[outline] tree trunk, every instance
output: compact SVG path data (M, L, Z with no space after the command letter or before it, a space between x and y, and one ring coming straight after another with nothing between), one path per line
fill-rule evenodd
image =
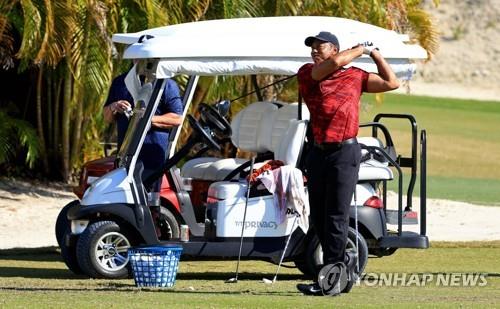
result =
M55 148L54 145L53 137L52 133L54 128L53 127L53 93L53 74L48 74L47 77L47 83L46 87L47 91L47 102L46 100L47 108L47 112L46 114L48 135L47 136L48 148L52 150L51 153L53 153Z
M48 174L49 170L47 155L46 146L44 135L43 123L42 110L42 91L43 81L43 67L41 64L39 67L37 79L36 107L37 121L37 129L39 137L40 143L40 153L42 160L44 174Z
M60 74L57 74L57 81L54 92L55 93L54 100L54 120L53 143L55 150L55 154L54 156L59 162L60 158L60 148L61 150L60 140L61 124L60 126L61 118L61 112L60 108L61 104L61 94L62 90L63 82L62 78L60 78Z
M84 103L77 97L80 97L80 91L75 88L75 93L74 97L76 102L74 103L76 110L75 116L73 119L73 137L71 143L70 169L72 170L75 162L77 162L80 151L81 145L82 145L81 140L82 125L83 113L83 107ZM76 88L80 86L76 86L76 82L75 84Z
M72 76L69 66L66 70L64 84L63 105L62 124L61 128L62 132L62 174L64 181L69 182L70 180L70 131L70 115L72 110L71 101L72 80Z
M83 86L79 82L75 82L74 85L73 99L75 100L76 110L76 116L73 121L74 125L73 132L73 137L71 153L71 169L72 169L79 156L82 144L82 126L84 110L84 104L82 96L83 90ZM85 34L86 34L82 52L82 58L80 67L77 70L77 79L80 80L81 72L87 65L87 61L89 50L89 44L90 40L88 36L91 32L91 25L89 20L87 19L85 26Z

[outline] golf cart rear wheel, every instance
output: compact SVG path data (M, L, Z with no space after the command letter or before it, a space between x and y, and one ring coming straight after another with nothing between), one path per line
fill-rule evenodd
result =
M382 257L387 256L394 254L397 250L399 248L370 248L369 251L369 253L374 255L378 257Z
M180 229L179 224L176 218L171 211L161 205L160 210L160 216L158 224L161 232L161 240L179 239L180 235Z
M80 236L77 245L77 254L78 262L83 272L89 276L95 278L106 278L113 279L126 278L129 276L128 257L128 248L132 245L122 227L112 221L99 221L90 224Z
M304 256L304 260L298 263L300 266L296 264L300 270L308 277L312 278L316 278L319 271L323 264L323 250L316 235L315 234L307 247ZM346 251L352 251L357 252L359 260L359 270L354 270L358 275L362 274L366 266L368 259L368 246L363 236L358 233L358 248L356 248L356 232L354 228L349 227L348 232L348 238L346 247Z

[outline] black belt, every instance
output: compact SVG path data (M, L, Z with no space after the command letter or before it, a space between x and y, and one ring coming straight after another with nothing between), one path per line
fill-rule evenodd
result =
M333 142L325 143L317 144L319 143L314 143L314 146L324 151L334 151L339 149L346 145L357 144L357 140L354 136L354 138L350 138L341 142Z

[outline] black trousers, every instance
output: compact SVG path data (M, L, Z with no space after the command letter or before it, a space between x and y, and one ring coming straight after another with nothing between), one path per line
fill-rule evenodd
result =
M308 189L310 205L310 213L311 223L319 239L323 249L323 260L325 264L340 262L346 262L345 250L347 242L349 221L349 209L358 176L361 154L360 144L348 144L334 150L325 150L315 147L309 152L306 163L308 179Z

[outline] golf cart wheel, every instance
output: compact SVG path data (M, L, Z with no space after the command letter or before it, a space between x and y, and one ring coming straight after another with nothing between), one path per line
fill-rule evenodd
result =
M323 251L316 234L309 243L306 249L304 262L299 269L307 276L314 278L316 277L323 264ZM354 228L349 227L348 232L348 237L346 251L357 251L359 259L359 270L354 270L358 275L362 274L366 266L368 259L368 246L363 236L358 232L358 248L356 248L356 232Z
M163 240L178 239L180 236L180 229L179 224L176 218L172 212L161 205L160 210L160 216L158 224L161 232L161 239Z
M77 235L71 235L71 231L69 227L67 227L61 236L60 248L61 250L61 256L68 269L74 273L78 275L83 273L77 261L76 248L78 237Z
M59 247L61 247L61 244L65 235L66 229L71 227L70 226L70 222L67 218L67 213L69 209L70 208L74 206L79 204L79 200L74 200L63 207L60 211L57 217L55 227L55 233L56 237Z
M100 221L90 224L80 236L77 245L77 256L79 265L84 273L93 278L104 278L113 279L126 278L129 276L128 257L128 249L131 245L131 243L123 230L118 224L112 221Z

